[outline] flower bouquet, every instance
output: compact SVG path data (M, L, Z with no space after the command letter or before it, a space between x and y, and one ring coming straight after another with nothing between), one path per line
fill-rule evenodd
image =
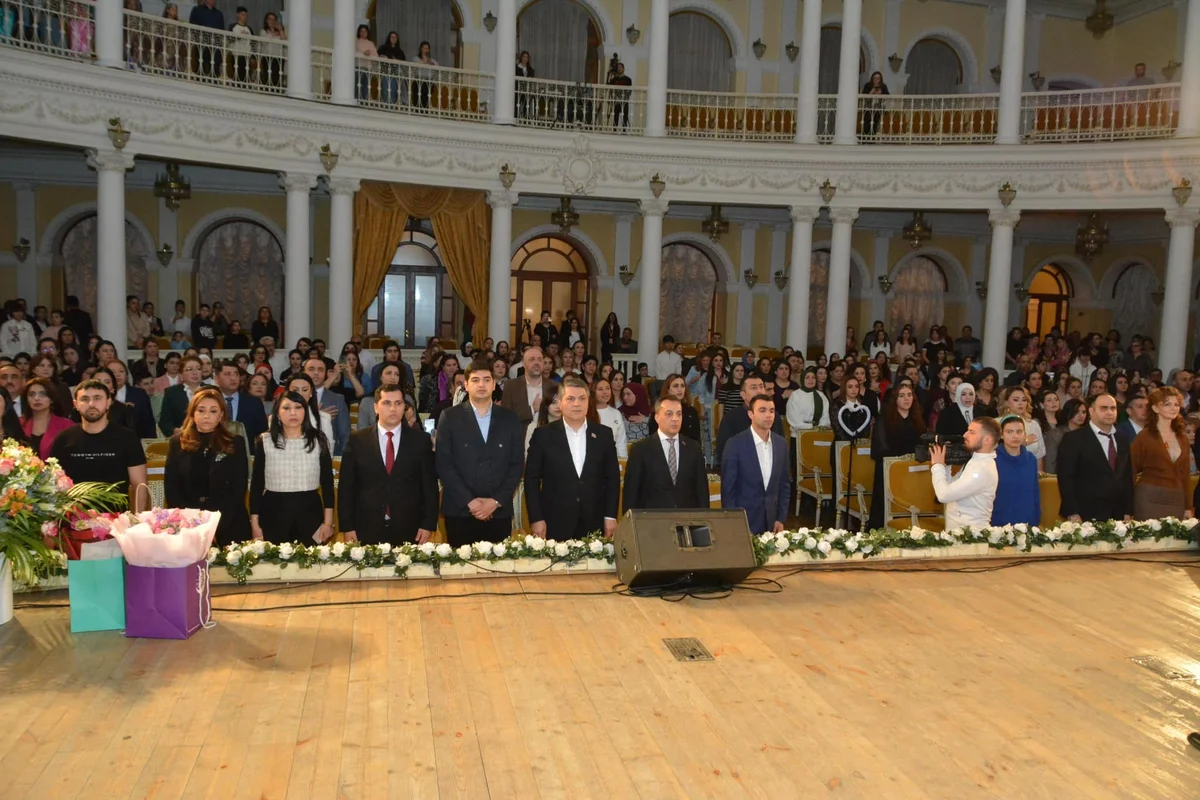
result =
M140 567L182 567L205 561L221 517L220 513L196 509L153 509L137 514L121 515L111 522L112 537L117 538L127 563Z

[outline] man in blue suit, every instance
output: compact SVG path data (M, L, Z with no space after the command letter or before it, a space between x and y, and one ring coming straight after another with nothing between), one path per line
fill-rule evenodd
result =
M787 446L783 437L772 431L776 414L774 401L768 394L758 394L750 400L748 411L752 427L729 438L721 458L722 508L740 508L745 511L751 533L779 532L785 529L790 492Z
M214 373L217 385L225 399L228 411L227 420L241 423L245 429L249 444L255 442L260 435L268 430L268 422L262 400L240 390L241 380L241 371L235 360L222 360L217 363Z

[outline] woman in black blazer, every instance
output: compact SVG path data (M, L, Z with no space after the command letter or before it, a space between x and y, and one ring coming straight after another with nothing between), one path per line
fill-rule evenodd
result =
M249 467L245 441L242 436L231 434L225 424L226 407L221 393L216 388L206 387L197 391L189 405L182 429L171 437L164 475L165 503L168 508L198 508L222 513L214 542L216 547L249 540L251 532L245 497L248 484Z
M938 417L936 427L936 433L943 435L959 436L964 435L971 421L977 417L975 405L975 389L973 385L965 381L958 385L955 391L952 403L947 404Z

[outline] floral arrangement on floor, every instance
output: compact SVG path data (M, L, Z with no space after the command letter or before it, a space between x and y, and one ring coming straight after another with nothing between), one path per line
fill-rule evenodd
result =
M0 557L11 566L14 580L29 586L65 567L65 554L52 546L60 538L102 512L112 512L127 504L127 497L110 485L91 483L74 484L54 459L42 460L34 451L12 439L6 439L0 447Z

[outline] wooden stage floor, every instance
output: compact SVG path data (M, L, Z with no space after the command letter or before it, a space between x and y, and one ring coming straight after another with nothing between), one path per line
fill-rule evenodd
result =
M184 642L126 640L116 632L70 636L66 609L24 609L0 631L0 797L312 798L411 797L522 798L724 797L793 798L1194 798L1200 794L1200 753L1185 744L1186 731L1200 728L1200 691L1195 680L1168 680L1129 658L1155 655L1174 667L1200 672L1200 570L1110 560L1032 565L988 573L805 572L786 578L782 595L741 592L724 601L667 601L581 594L607 591L614 577L593 575L321 585L216 599L217 608L253 609L282 604L419 599L415 602L258 613L217 613L219 625ZM716 656L710 663L677 663L662 644L663 637L698 637ZM522 588L577 596L465 597L470 592L519 592ZM59 593L17 601L66 600Z

